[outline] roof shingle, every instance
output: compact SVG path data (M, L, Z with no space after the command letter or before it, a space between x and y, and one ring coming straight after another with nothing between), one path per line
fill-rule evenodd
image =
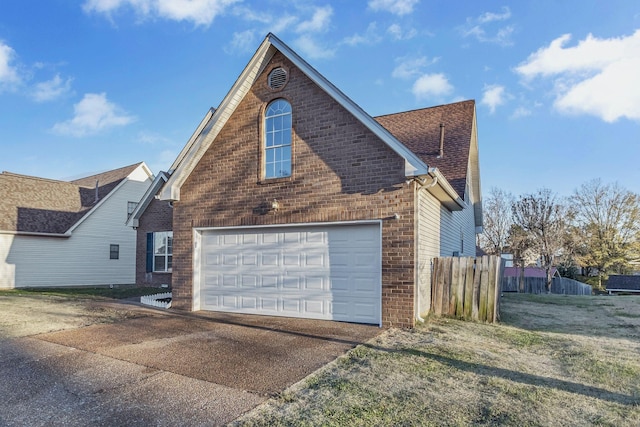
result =
M374 118L397 139L417 155L429 166L438 168L461 198L464 198L467 176L470 146L473 130L473 123L475 108L475 100L470 100L450 104L392 114L380 116ZM439 158L440 138L440 124L444 124L444 155Z
M14 232L46 233L63 234L85 215L96 203L95 191L96 181L98 185L98 201L107 196L115 187L142 163L136 164L68 182L53 180L5 172L0 173L0 230Z

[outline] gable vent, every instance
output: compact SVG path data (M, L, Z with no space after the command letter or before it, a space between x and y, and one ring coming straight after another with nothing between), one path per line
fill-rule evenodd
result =
M268 84L269 88L274 89L280 89L284 87L287 82L287 73L285 69L279 67L274 69L270 73L268 77Z

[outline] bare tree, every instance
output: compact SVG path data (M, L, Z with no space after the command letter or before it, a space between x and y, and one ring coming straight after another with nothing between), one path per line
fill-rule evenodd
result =
M531 249L537 254L546 273L547 283L547 292L551 291L552 277L551 270L556 256L560 254L563 248L567 230L567 226L570 213L566 206L558 202L550 189L540 189L536 193L520 196L513 206L512 212L514 224L519 227L526 236Z
M513 195L494 186L490 191L489 196L483 200L483 233L479 235L480 245L483 250L490 254L500 255L509 245L509 232L513 222L511 213L514 200Z
M595 179L584 184L575 191L571 199L575 207L579 233L583 247L582 255L578 257L580 264L586 267L592 267L597 268L600 288L602 285L602 278L615 267L624 268L637 254L638 235L640 231L640 201L638 195L625 189L618 184L603 184L600 179Z

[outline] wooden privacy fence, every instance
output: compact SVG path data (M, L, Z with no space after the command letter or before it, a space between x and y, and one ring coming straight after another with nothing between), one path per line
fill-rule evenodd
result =
M503 267L499 256L484 256L479 258L455 257L447 257L435 258L433 262L432 285L432 313L438 316L449 316L469 320L488 322L495 322L499 320L499 300Z
M524 277L521 285L520 281L521 277L503 277L502 282L502 292L513 292L539 294L547 293L546 286L546 279L538 277ZM551 294L580 295L592 295L592 289L590 285L568 278L554 277L552 283Z

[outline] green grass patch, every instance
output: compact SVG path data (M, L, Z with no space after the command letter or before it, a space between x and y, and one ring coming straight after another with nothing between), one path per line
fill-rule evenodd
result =
M99 298L122 299L154 294L168 291L168 289L160 288L125 286L112 287L114 288L104 287L60 288L30 288L6 290L0 290L0 296L5 295L38 295L63 297L73 299Z

